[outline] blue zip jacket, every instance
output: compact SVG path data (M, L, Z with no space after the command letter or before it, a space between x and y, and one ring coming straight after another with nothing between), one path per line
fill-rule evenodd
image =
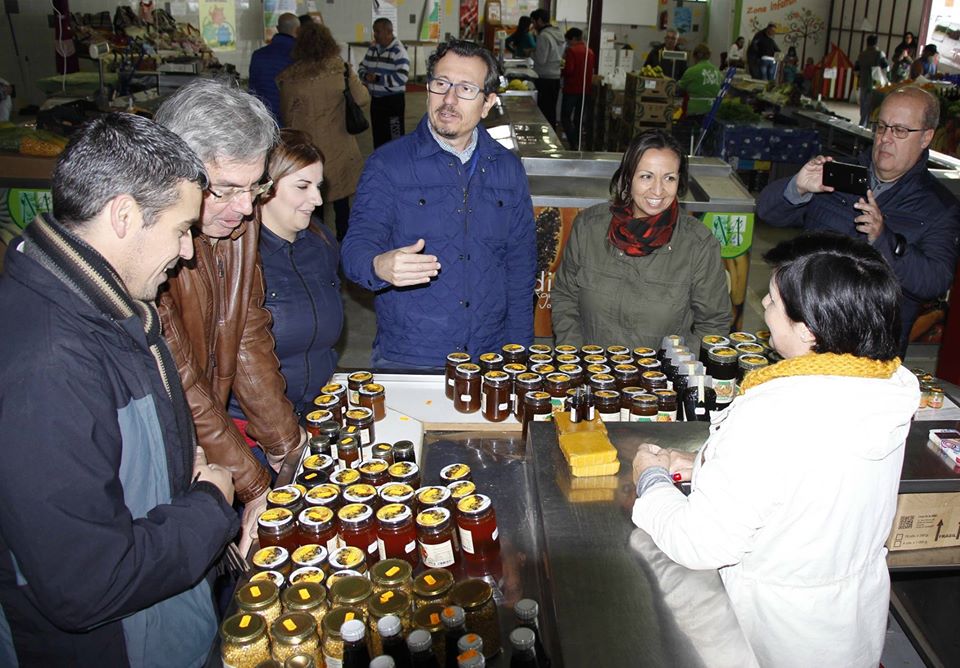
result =
M441 148L430 132L425 115L414 132L382 146L367 161L356 194L348 232L342 246L342 263L345 275L360 286L376 292L377 334L374 343L374 354L395 362L419 366L442 367L448 353L459 350L474 354L497 350L508 341L528 345L533 339L534 280L536 259L535 223L526 174L518 158L491 138L483 127L478 127L477 148L467 164ZM441 273L428 284L396 289L375 275L372 260L379 254L415 243L420 237L425 240L425 253L438 256Z
M280 94L275 79L285 68L292 64L291 52L295 42L294 37L281 33L276 33L268 45L254 51L251 57L249 72L249 92L260 98L271 112L279 124L283 126L281 119Z
M261 223L259 245L265 284L265 307L271 312L273 319L272 329L281 371L287 383L286 394L300 416L308 412L321 387L328 382L337 364L337 354L333 347L340 338L343 322L343 309L338 272L339 257L337 241L323 224L312 223L310 227L298 233L293 244L278 236ZM246 419L237 400L232 396L229 408L231 416Z
M905 348L910 330L917 317L921 303L942 296L952 285L957 260L960 229L960 202L930 174L926 166L928 154L925 150L917 163L892 186L877 197L877 204L884 217L884 231L873 245L884 257L893 269L902 288L901 317L902 321L901 346ZM806 204L793 205L785 198L784 193L790 178L775 181L764 188L758 200L757 215L767 224L778 227L801 227L808 231L827 231L865 240L866 236L856 230L854 219L860 212L852 207L860 197L839 191L815 194ZM907 242L906 250L900 258L893 253L896 245L895 233L902 235ZM867 151L859 156L860 165L871 167L871 152Z

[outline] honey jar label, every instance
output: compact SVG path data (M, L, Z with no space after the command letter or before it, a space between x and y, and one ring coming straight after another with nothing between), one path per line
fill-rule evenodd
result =
M755 336L747 332L734 332L730 334L730 340L739 343L751 343L757 340Z
M736 388L736 379L723 380L713 379L713 388L716 394L716 401L718 404L723 403L729 403L734 399Z
M305 419L309 424L318 425L321 423L332 419L332 413L327 410L316 410L307 414Z
M474 494L465 497L460 500L457 505L457 509L462 513L478 513L486 511L491 505L491 499L485 495L479 494Z
M445 508L438 507L425 510L419 513L416 520L419 525L430 528L438 526L449 520L450 516L450 512Z
M561 354L575 354L578 350L575 346L569 345L559 345L554 348L556 353Z
M435 505L441 503L450 496L450 492L446 488L437 486L429 486L420 489L417 494L418 501L423 504Z
M470 359L470 355L466 353L458 352L448 354L446 359L451 362L462 363Z
M302 565L311 566L323 562L327 556L327 550L322 546L314 544L308 544L297 548L294 552L292 557L294 562Z
M338 516L341 521L350 522L361 522L369 518L372 514L372 509L364 503L352 503L344 506L338 511Z
M267 498L268 502L279 505L288 505L298 500L301 495L299 491L290 486L286 486L275 489L268 493Z
M389 466L388 471L391 476L400 477L404 477L415 473L418 471L418 467L412 462L397 462Z
M475 551L471 531L458 527L458 532L460 537L461 547L464 551L470 554L474 554Z
M445 541L439 544L430 544L420 543L421 558L425 566L432 568L444 568L453 565L455 562L452 541ZM430 617L437 617L436 621L431 623L439 624L439 616L435 613Z
M295 584L312 583L323 584L325 578L325 574L321 568L313 566L305 566L294 571L290 577L290 583Z
M475 484L471 481L461 480L449 484L447 488L450 490L452 497L458 499L468 495L473 494L476 488Z
M631 351L626 346L612 345L607 348L607 353L611 355L618 355L627 354Z
M332 383L324 386L320 389L321 394L329 394L336 395L344 392L345 390L344 386L338 383Z
M709 346L720 346L727 345L730 341L726 338L721 336L713 335L707 335L702 338L702 344Z
M320 406L329 406L336 405L339 400L336 396L332 395L320 395L314 399L314 404ZM310 414L312 415L315 413L321 411L316 411Z
M656 422L675 422L677 413L676 411L658 411L657 415L655 419Z
M364 559L364 554L360 549L351 546L347 546L338 549L334 553L330 555L329 561L331 566L339 570L346 569L351 569L363 563Z
M363 372L354 372L348 376L348 381L355 383L364 384L369 382L373 380L373 375L369 372L361 371Z
M359 484L350 485L344 492L344 496L349 500L353 500L360 501L365 499L369 499L376 496L376 489L371 485L363 483L357 483Z
M470 474L470 468L468 465L460 463L456 463L444 467L440 472L440 478L451 481L460 479Z
M292 512L284 508L275 508L267 510L260 514L258 521L259 524L265 527L275 528L287 523L292 519Z
M523 352L524 350L524 346L519 344L505 344L502 349L506 352L512 353Z
M504 371L512 373L518 374L522 373L526 371L526 367L522 364L516 363L511 363L504 365Z
M352 485L360 479L359 471L355 469L340 469L331 476L331 480L336 484L342 486Z
M328 467L332 464L332 458L327 455L321 454L314 454L316 455L311 455L306 458L303 463L303 468L313 470L322 470Z
M312 489L307 492L306 497L307 500L327 501L334 498L339 495L339 489L334 485L326 484L322 484L312 488Z
M270 570L273 566L283 563L288 558L289 554L285 548L278 546L272 546L259 549L253 556L253 562L256 567Z
M279 589L284 583L283 575L275 571L262 571L252 575L249 580L252 582L266 581L274 583Z
M356 420L363 420L368 418L373 415L370 409L360 407L362 408L358 408L352 409L346 412L346 418Z
M381 473L387 470L388 466L386 461L381 460L379 461L368 461L364 462L359 466L359 470L363 473L370 474L376 474Z
M380 384L374 383L369 383L362 386L360 390L360 394L378 394L384 392L385 390L384 386Z
M384 500L393 499L402 500L407 498L415 492L411 487L403 483L392 483L382 486L379 493Z
M485 353L480 355L479 360L486 362L497 362L502 360L502 356L496 353Z
M381 521L389 523L394 523L404 520L412 515L410 508L405 505L397 503L391 503L380 508L377 512L377 518Z

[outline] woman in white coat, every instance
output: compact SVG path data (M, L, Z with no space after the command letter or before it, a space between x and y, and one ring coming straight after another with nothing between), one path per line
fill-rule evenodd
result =
M900 291L895 276L881 255L862 241L812 234L779 244L765 256L774 271L763 305L772 345L786 359L746 377L741 395L712 421L709 439L696 455L641 444L633 465L638 496L632 518L672 560L693 569L719 569L732 605L761 666L873 666L880 661L888 612L889 588L885 543L894 516L905 441L920 395L916 378L897 359ZM692 492L687 498L671 483L692 474Z

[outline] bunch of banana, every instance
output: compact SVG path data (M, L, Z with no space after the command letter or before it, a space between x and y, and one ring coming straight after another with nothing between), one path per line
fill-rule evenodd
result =
M665 78L665 74L660 66L652 67L654 66L645 65L640 72L641 76L651 78Z
M734 258L724 258L723 262L730 278L730 294L732 302L735 307L741 306L745 301L749 271L750 255L749 251Z

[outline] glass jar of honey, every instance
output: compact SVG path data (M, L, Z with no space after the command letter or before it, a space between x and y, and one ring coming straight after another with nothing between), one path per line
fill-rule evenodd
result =
M297 484L301 485L308 490L320 484L322 484L328 481L328 476L317 471L303 470L296 478Z
M331 394L321 394L314 398L313 403L315 410L325 410L330 412L332 416L330 420L339 424L343 423L343 417L345 398L344 394L337 395Z
M514 414L518 421L522 422L524 399L526 393L533 391L541 391L543 388L543 380L540 375L532 372L527 372L519 374L515 380L515 387L514 391L515 395Z
M292 551L297 546L296 525L293 514L289 509L281 508L272 508L261 513L258 518L257 525L258 540L261 547L280 546Z
M400 633L406 634L412 629L411 597L409 593L396 589L388 589L381 592L375 592L368 603L368 626L371 652L371 656L378 656L383 654L383 642L378 627L379 620L389 615L395 616L399 621Z
M363 574L367 573L368 567L366 562L365 551L359 548L352 546L343 546L328 554L328 563L330 570L334 573L341 571L351 571L359 574ZM328 580L328 589L329 591L330 585Z
M667 389L667 378L665 374L659 371L644 371L641 375L640 382L641 386L648 391L647 392L651 393L658 389Z
M740 382L741 384L747 373L757 370L769 365L769 361L765 356L758 354L743 354L738 359L738 386ZM742 344L745 345L755 345L753 344Z
M384 506L393 503L397 503L405 505L413 509L415 491L413 487L404 483L390 482L379 488L379 495Z
M256 571L266 571L271 570L279 572L286 578L291 572L290 552L285 548L281 546L273 545L274 546L262 547L255 552L251 558L252 565Z
M533 344L528 347L528 351L529 355L538 354L552 356L553 351L551 345L541 344Z
M371 455L374 460L382 460L387 463L388 466L395 462L394 458L393 445L385 442L375 443L371 448Z
M600 374L610 374L612 370L608 365L604 364L594 363L590 363L585 369L585 374L587 378Z
M504 363L504 357L498 353L490 352L481 354L478 359L478 364L482 373L484 373L495 370L501 370Z
M361 447L359 438L354 436L343 436L337 444L337 450L338 464L341 469L354 469L358 467L361 461Z
M394 442L393 446L394 463L405 462L409 462L416 463L416 457L415 448L413 442L409 440L402 440Z
M460 480L455 482L451 483L446 486L450 493L450 503L454 505L461 499L476 492L476 485L472 481Z
M637 386L623 387L620 393L621 397L621 407L620 422L629 422L631 419L631 411L634 398L639 395L647 393L644 388Z
M265 571L258 571L252 574L249 580L251 583L258 582L269 582L275 585L278 589L282 589L286 583L286 579L284 575L278 571L269 570Z
M483 377L482 392L482 412L485 419L492 422L499 422L505 420L510 414L510 404L511 384L509 374L501 370L493 370L485 373Z
M325 507L335 512L339 508L341 495L340 488L336 484L330 483L326 483L310 488L304 498L308 507Z
M474 494L461 499L458 503L456 520L461 548L465 559L469 561L476 560L486 560L499 556L500 550L499 532L494 509L490 498L482 494Z
M426 486L421 488L416 492L417 510L419 512L434 507L440 506L450 508L451 492L446 486Z
M429 568L443 568L455 565L457 561L454 545L453 527L449 510L442 507L435 507L418 513L416 518L417 536L421 559L425 566Z
M503 346L501 352L505 363L514 363L525 364L527 356L526 348L523 345L511 343Z
M303 508L303 500L301 491L295 485L285 485L271 490L267 495L267 508L285 508L295 515Z
M509 382L510 392L509 400L511 413L514 412L516 404L516 380L518 376L527 372L525 365L517 363L508 363L503 366L503 371L508 374L510 378Z
M646 393L633 396L633 402L631 408L631 414L630 421L635 422L651 422L655 421L658 413L658 401L656 395Z
M717 410L722 410L734 399L738 369L737 352L733 347L714 347L708 351L707 373L713 378L713 388L716 394L716 400Z
M440 476L441 484L447 484L459 480L472 480L471 467L466 464L457 462L443 467L440 471Z
M524 408L522 418L522 438L526 441L530 422L541 421L547 421L552 418L553 410L552 404L553 399L549 393L541 391L535 391L531 392L527 392L524 398Z
M419 488L421 483L419 466L413 462L405 461L399 461L388 467L388 472L392 481L404 483L415 489Z
M417 535L412 511L409 506L401 504L391 504L381 507L377 512L377 536L379 559L401 559L411 567L415 567L419 565L420 560L417 548Z
M757 343L739 343L734 346L739 358L745 355L758 355L763 356L765 351L765 347Z
M621 401L620 392L613 390L601 390L594 393L594 403L596 412L602 421L607 422L621 422Z
M617 390L616 378L613 375L604 373L605 374L594 374L589 377L589 385L594 392L602 390Z
M340 541L343 545L355 547L364 551L368 564L376 563L379 559L376 525L372 508L366 504L358 503L344 505L337 513L339 523L339 533Z
M299 547L291 554L292 568L313 567L318 568L325 572L328 553L327 549L323 544L304 544Z
M346 423L347 427L355 426L359 431L360 448L371 446L375 441L374 412L369 408L363 407L359 407L347 411L345 414Z
M630 353L626 353L628 354L613 355L608 358L610 364L615 366L621 364L634 364L634 356Z
M544 380L544 390L551 396L551 404L553 412L563 412L567 389L570 389L570 378L567 374L557 373L551 373L546 376Z
M388 471L389 464L386 460L374 458L363 462L356 468L360 473L360 477L362 482L377 488L390 481L390 477Z
M640 380L640 368L633 364L618 364L613 367L613 373L616 383L616 389L620 390L624 387L637 386Z
M455 376L454 406L457 411L463 413L474 413L481 409L481 368L477 364L465 363L457 366Z
M319 427L324 422L333 420L333 413L328 410L314 410L306 414L305 418L306 426L306 430L311 437L315 437L320 435Z
M583 368L577 364L560 364L558 367L558 373L562 373L567 374L570 378L570 388L576 388L583 384L584 376Z
M748 332L738 331L730 334L729 338L732 345L735 345L743 343L756 343L758 337Z
M605 355L599 354L593 354L589 355L585 355L583 358L583 364L588 366L593 365L606 365L608 360Z
M349 576L339 580L329 589L329 595L331 602L334 606L346 606L354 608L361 612L362 617L366 622L367 614L367 604L373 593L373 585L367 577L355 576Z
M647 371L660 371L662 366L658 359L651 357L648 358L637 358L635 363L641 371L641 374Z
M343 492L343 499L345 504L358 503L362 503L368 505L375 511L379 506L379 498L375 487L366 483L361 482L347 487Z
M382 560L370 570L370 576L375 596L387 591L401 592L412 598L413 566L405 559L387 558ZM412 600L408 597L408 603Z
M413 602L414 608L418 609L429 604L435 604L445 605L447 595L454 583L454 578L450 571L442 568L438 569L430 569L423 572L414 579L412 588L414 597Z
M668 389L659 389L654 391L654 395L657 399L657 414L656 421L661 422L675 422L677 419L678 401L676 392Z
M450 604L463 608L466 618L466 627L483 638L483 655L489 659L501 651L501 641L499 620L496 603L493 597L492 587L482 579L472 578L456 583L451 589L448 596Z
M545 378L548 375L557 372L556 366L551 363L539 363L531 366L531 372L535 373Z
M334 469L334 461L331 456L324 454L311 454L304 459L302 466L303 470L317 471L325 474L328 478Z
M369 383L362 386L359 391L359 402L361 407L365 407L373 412L373 417L374 421L381 421L386 417L385 394L385 389L383 385L376 383Z
M554 360L553 356L549 354L541 354L532 354L528 356L527 365L530 368L535 365L540 364L552 364Z
M340 630L344 623L355 619L362 620L367 616L358 609L347 606L332 606L324 618L322 630L322 653L323 663L317 662L317 665L323 665L329 668L340 668L343 662L344 654L344 643Z
M301 512L298 518L298 545L318 544L325 547L328 554L340 546L334 512L331 508L324 506L311 506Z
M348 397L350 406L359 406L359 392L361 387L366 384L374 382L374 378L373 374L367 371L359 371L350 374L347 379L348 383Z
M578 355L572 354L563 354L559 355L555 358L555 362L558 366L563 365L571 364L576 365L580 363L581 359Z
M706 367L708 360L708 353L710 349L717 347L726 347L730 345L730 341L727 337L719 335L707 335L702 338L699 353L699 361Z
M295 570L290 574L289 579L290 584L293 585L308 583L323 584L324 580L327 576L322 568L315 566L303 566Z
M454 400L454 391L456 368L461 364L468 363L472 360L469 354L461 352L455 352L447 355L445 366L445 395L448 400Z

